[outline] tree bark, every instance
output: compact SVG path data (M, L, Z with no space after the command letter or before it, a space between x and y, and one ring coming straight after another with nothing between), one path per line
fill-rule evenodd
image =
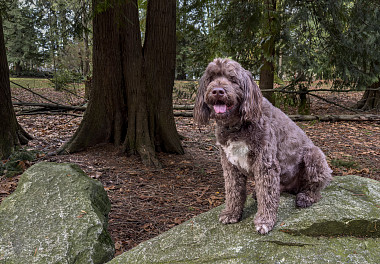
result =
M9 71L6 54L3 31L1 13L0 16L0 103L0 118L1 122L0 135L0 160L7 158L16 148L22 144L27 144L28 140L32 137L26 133L21 127L18 123L15 114L12 104L11 99L11 94L9 78Z
M68 153L80 151L90 146L106 142L111 142L119 145L121 140L116 133L120 132L122 127L126 127L125 121L126 117L120 116L126 108L123 94L122 63L121 61L120 38L117 15L118 7L108 8L104 11L100 13L96 13L96 7L99 1L94 0L93 5L94 10L93 31L93 69L92 88L90 92L90 100L82 121L79 127L73 136L59 151L59 153L65 152Z
M369 89L365 90L365 91L360 101L357 103L356 108L365 111L375 109L380 110L380 80L369 87Z
M180 143L180 139L175 126L172 103L172 96L174 84L176 53L176 0L168 0L164 5L159 1L149 1L147 8L147 19L145 40L143 52L144 56L148 95L149 101L149 126L155 129L151 129L151 138L154 139L156 150L160 151L176 153L184 153L183 149Z
M276 0L266 0L265 3L264 17L264 21L266 21L266 25L264 25L263 30L264 31L263 36L266 40L262 42L262 47L261 45L262 53L262 66L260 70L260 79L259 86L261 90L266 90L273 89L274 85L274 80L275 68L274 63L275 59L275 44L274 37L276 33L277 22L273 14L276 12ZM275 100L273 92L263 92L263 96L267 98L272 104L275 104Z
M274 67L273 62L271 62L265 58L263 57L262 61L263 65L261 68L260 73L260 80L259 82L260 90L272 90L274 86ZM263 91L262 93L264 97L266 97L273 105L275 102L273 94L275 93L271 92L265 92Z
M183 151L175 125L172 110L172 101L171 97L174 81L175 46L175 0L171 0L170 4L160 5L153 1L148 3L146 42L143 49L141 45L141 34L139 25L137 4L136 0L123 3L117 0L110 1L104 12L96 13L99 0L93 0L93 6L95 14L93 24L93 77L89 103L80 126L70 141L63 146L59 152L75 152L100 143L109 142L113 143L128 154L139 154L146 165L160 166L155 154L157 150L182 154ZM171 9L174 2L174 11Z

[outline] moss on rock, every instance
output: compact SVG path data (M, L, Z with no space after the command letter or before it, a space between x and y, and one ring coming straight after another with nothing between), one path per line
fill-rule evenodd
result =
M272 263L377 263L380 258L379 220L380 216L380 183L369 179L353 176L335 177L333 182L325 190L321 201L306 209L299 209L295 207L295 197L287 194L281 196L277 225L269 234L264 236L257 234L254 227L253 218L256 211L256 202L251 199L247 201L242 221L232 225L223 225L218 222L218 216L223 206L214 209L198 216L180 225L157 237L142 243L135 248L113 259L109 264L142 263Z
M50 163L44 162L35 165L28 169L21 177L16 191L1 203L0 208L0 263L104 263L112 258L114 253L113 243L107 231L108 219L108 213L110 209L110 203L101 183L89 178L77 165Z

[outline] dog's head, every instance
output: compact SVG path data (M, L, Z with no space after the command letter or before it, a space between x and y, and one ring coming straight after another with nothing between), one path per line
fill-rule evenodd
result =
M223 59L217 58L208 65L204 74L200 80L200 84L197 94L194 110L194 118L196 123L200 125L204 125L208 124L210 117L220 121L228 123L228 120L240 117L241 121L256 121L261 115L262 94L257 85L254 81L250 72L246 70L238 63L229 59Z

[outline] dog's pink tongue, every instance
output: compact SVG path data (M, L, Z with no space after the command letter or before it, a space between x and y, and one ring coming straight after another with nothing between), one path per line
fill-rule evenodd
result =
M227 106L225 105L214 105L214 109L216 113L225 113L227 109Z

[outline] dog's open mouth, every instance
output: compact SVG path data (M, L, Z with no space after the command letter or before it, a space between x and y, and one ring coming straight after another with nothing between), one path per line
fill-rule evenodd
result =
M216 114L223 114L227 112L228 110L232 109L233 105L229 106L225 104L219 102L213 106L214 110Z
M223 104L222 105L218 104L219 105L214 105L214 109L215 113L219 114L224 113L227 111L227 105Z

